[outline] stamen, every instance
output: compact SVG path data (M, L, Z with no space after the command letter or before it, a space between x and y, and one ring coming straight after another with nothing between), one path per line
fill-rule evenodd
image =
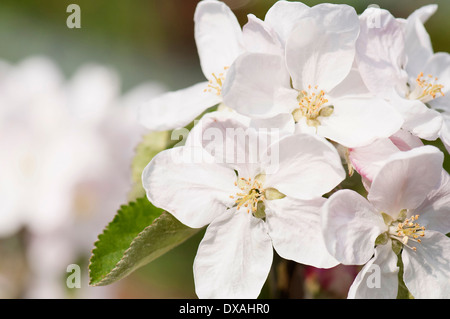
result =
M294 119L297 123L301 117L305 117L308 125L313 126L317 126L321 123L316 119L320 116L324 116L326 117L331 115L333 111L332 107L324 107L325 104L328 103L328 99L325 98L325 92L322 90L319 91L317 85L313 88L310 84L308 87L308 91L303 90L299 92L297 99L298 100L299 108L295 109L293 113Z
M422 71L415 80L417 85L415 89L410 93L410 98L424 101L425 103L431 99L435 99L438 95L445 96L445 94L441 90L445 87L442 85L437 83L438 79L437 77L434 77L430 74L425 77Z
M241 191L236 194L237 200L236 198L235 204L237 204L237 210L239 210L242 206L248 208L246 213L255 213L257 210L258 202L265 200L264 193L264 189L261 182L256 179L252 180L251 178L246 179L241 177L236 184Z
M214 93L215 90L215 94L218 96L222 95L221 94L222 87L225 80L225 73L220 73L217 75L214 73L212 73L212 78L213 76L214 80L209 80L208 88L204 89L204 92L209 92ZM227 65L225 68L224 66L224 71L228 70L229 68Z
M419 237L425 237L425 227L420 225L415 222L419 217L419 215L415 215L408 218L401 222L398 222L397 225L396 234L391 234L391 237L400 241L405 246L415 251L416 251L416 247L412 247L408 245L408 241L413 241L418 243L422 243Z

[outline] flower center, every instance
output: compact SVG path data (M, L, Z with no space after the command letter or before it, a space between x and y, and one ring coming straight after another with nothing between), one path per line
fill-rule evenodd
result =
M203 91L205 92L209 92L214 93L218 96L222 95L221 94L222 87L225 80L225 72L230 68L227 66L225 67L224 68L224 72L220 73L217 75L213 72L212 75L213 79L209 80L208 87Z
M297 99L300 108L295 109L292 114L294 118L295 122L299 122L301 117L305 117L307 125L316 127L321 124L317 117L322 116L326 117L329 116L333 113L333 106L324 106L328 101L325 96L325 92L322 90L318 91L318 86L312 87L310 84L308 87L308 91L303 90L299 92Z
M417 248L408 244L411 241L421 243L420 237L425 237L425 227L420 225L416 222L420 215L411 216L410 218L406 218L407 209L406 211L405 209L400 212L399 217L395 220L389 215L383 212L381 213L385 223L388 227L388 231L381 234L376 240L376 244L386 244L388 241L388 239L392 239L392 245L394 252L399 253L404 246L416 252Z
M421 240L419 237L425 237L425 227L420 225L415 222L420 216L416 215L401 221L395 221L391 224L389 232L391 238L399 241L405 246L415 251L416 251L416 247L412 247L408 245L408 241L413 241L421 244Z
M444 96L442 90L444 86L437 83L438 79L434 77L430 74L425 77L422 71L416 79L416 84L415 89L410 92L409 98L412 99L420 100L425 103L435 98L439 95Z
M239 178L235 184L240 190L235 196L231 195L230 198L236 199L235 202L237 205L237 210L241 210L239 209L244 206L249 214L252 210L252 213L256 213L258 206L258 202L265 200L265 189L264 189L261 181L256 178L252 180L251 178Z

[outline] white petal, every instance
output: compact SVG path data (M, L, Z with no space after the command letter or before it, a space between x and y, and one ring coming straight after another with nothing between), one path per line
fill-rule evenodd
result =
M273 257L273 248L263 221L254 217L250 214L229 210L219 218L215 219L208 227L199 247L194 263L194 275L196 292L199 298L231 298L235 299L246 298L257 298L270 270Z
M406 248L403 249L402 256L404 267L404 281L408 289L415 298L420 299L450 299L450 287L449 283L450 273L450 239L441 233L427 230L423 239L422 237L422 242L415 245L416 251Z
M276 134L271 134L269 130L261 130L253 127L249 127L247 121L240 121L240 119L235 117L223 118L225 117L208 116L200 121L196 126L202 126L202 139L201 137L202 146L208 154L214 157L214 162L226 165L238 171L239 177L248 178L253 178L261 172L261 164L271 159L267 157L267 149L269 145L279 138Z
M208 87L208 82L202 82L190 87L176 91L165 93L151 100L140 108L139 115L139 120L147 129L161 131L168 130L185 126L191 122L204 111L208 108L220 103L222 99L214 92L204 92Z
M437 78L436 83L443 85L442 92L445 94L450 93L450 54L446 52L440 52L433 55L427 62L424 66L422 71L423 71L425 75L432 75L433 77ZM437 94L436 99L441 98L441 95ZM449 105L447 109L450 109Z
M328 142L322 138L306 134L297 134L280 139L279 143L274 143L269 150L271 157L270 165L265 167L266 177L265 187L272 187L286 195L299 199L313 199L321 196L330 191L340 183L345 177L345 172L342 166L339 155L335 148Z
M427 5L423 6L416 10L410 15L409 15L408 19L414 19L418 18L421 23L425 24L430 17L436 12L438 8L438 4L429 4L431 5Z
M416 76L423 71L421 68L428 59L432 56L433 52L432 44L429 36L424 26L425 22L438 10L438 5L433 4L422 7L414 11L407 19L407 24L405 50L408 57L408 62L406 66L409 74Z
M228 196L236 194L237 189L234 185L236 175L232 169L213 163L200 163L181 161L185 147L177 147L162 152L155 156L143 171L142 180L149 200L156 206L168 211L184 224L193 228L203 227L232 205L232 199Z
M442 170L442 176L440 186L435 190L431 190L423 203L410 214L420 214L420 224L428 229L441 232L445 234L450 232L450 178L448 173L444 170Z
M278 129L280 137L293 134L295 131L295 123L292 114L286 113L282 113L278 115L271 118L263 119L259 119L255 118L250 120L250 126L256 129L265 129L274 130Z
M239 22L233 13L227 5L220 1L210 1L206 0L198 3L194 16L195 26L194 33L202 69L204 74L207 79L211 79L214 72L217 75L223 71L225 67L230 67L233 62L242 51L242 33Z
M307 12L308 14L310 8L306 5L300 2L281 1L277 1L267 12L265 17L265 21L275 30L279 37L282 44L284 45L289 35L295 26L302 18Z
M402 115L404 121L402 128L421 138L428 140L434 140L437 138L443 122L441 114L433 109L428 108L425 104L418 100L411 100L399 97L400 96L391 96L390 104L394 106L397 111Z
M445 114L443 117L443 124L441 130L439 134L440 138L444 145L448 153L449 152L450 154L450 114Z
M400 69L405 64L404 45L405 41L404 36L404 23L394 18L387 10L375 8L367 8L360 17L360 24L361 28L360 35L356 44L357 52L356 57L358 66L364 81L369 90L374 94L383 96L383 93L389 92L394 88L401 90L406 90L407 74Z
M288 196L282 199L265 201L266 211L266 218L270 236L274 247L278 254L283 258L296 261L298 263L309 265L319 268L330 268L335 266L339 263L327 252L322 235L320 211L325 199L319 198L313 200L307 201L293 199Z
M328 96L334 100L351 96L366 96L372 98L373 94L370 93L361 77L358 67L354 65L351 70L347 77L335 87L332 91L328 92Z
M258 118L267 118L275 116L281 113L288 113L296 107L297 103L296 99L298 92L289 88L289 76L287 72L283 58L278 55L255 53L248 53L240 56L227 72L227 80L224 85L222 91L223 100L226 105L245 115ZM290 97L291 103L285 103L279 100L287 93Z
M379 210L389 214L395 218L402 209L415 209L423 202L430 191L438 187L441 179L441 174L443 159L443 153L436 148L431 146L422 146L406 152L401 152L394 154L380 170L374 179L368 197L369 201Z
M323 4L311 9L307 17L301 19L290 35L286 43L286 62L295 88L300 90L317 85L319 89L328 92L339 84L350 72L355 56L355 44L359 31L359 23L357 15L352 6Z
M398 276L397 257L391 247L391 243L390 241L385 245L380 245L375 248L375 256L365 265L356 278L349 290L348 297L350 299L394 299L397 297L398 289Z
M248 22L243 27L243 39L245 47L248 52L255 52L279 55L281 56L284 55L284 48L281 43L277 35L273 29L265 22L259 19L252 14L248 14Z
M349 190L340 190L332 195L324 205L322 215L322 227L326 246L330 253L340 262L344 264L365 264L372 256L374 252L375 242L376 238L388 228L384 223L381 214L364 198L356 192Z
M422 22L418 19L412 19L408 18L406 29L405 42L405 51L407 58L407 63L405 67L409 75L416 77L421 72L423 72L423 67L426 62L433 54L433 50L430 37L425 28Z
M318 126L318 134L339 143L344 146L352 148L367 145L379 138L383 138L388 137L398 131L403 123L401 116L387 103L380 99L373 98L357 97L352 98L348 98L331 101L334 106L334 110L332 116L320 118L321 125Z

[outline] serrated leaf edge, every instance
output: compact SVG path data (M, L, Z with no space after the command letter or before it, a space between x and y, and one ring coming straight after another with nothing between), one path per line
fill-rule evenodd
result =
M96 283L92 283L91 278L88 286L96 287L101 286L105 286L117 281L117 280L111 281L111 277L114 277L114 275L121 267L121 266L125 261L128 256L129 251L132 249L135 242L139 240L143 235L143 234L148 228L153 227L158 224L161 218L165 214L169 214L168 212L164 211L161 215L154 220L153 223L143 229L132 241L128 249L126 249L122 257L116 264L114 268L99 281ZM95 251L97 249L96 245L100 238L95 242L94 247L93 248L89 264L89 279L91 271L90 266L92 262L92 258L94 257ZM131 273L138 268L139 268L145 265L142 265L132 270L127 274L125 270L125 275L121 276L119 280L127 276ZM200 228L196 229L193 229L193 235L195 234L194 230L200 231L202 229ZM182 241L177 244L180 244L186 240L191 237L187 237ZM99 237L106 231L107 227L103 233L99 235ZM170 248L168 250L176 246L176 245ZM157 258L156 256L153 260ZM135 202L132 203L135 204Z

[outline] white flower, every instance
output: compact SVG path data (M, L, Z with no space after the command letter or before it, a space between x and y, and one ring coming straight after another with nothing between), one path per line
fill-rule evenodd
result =
M349 292L348 298L396 298L398 290L398 257L402 260L404 267L403 279L408 289L415 298L450 298L450 287L447 282L450 275L450 239L444 235L450 231L449 213L450 201L450 180L448 174L442 170L443 154L436 148L429 146L423 146L404 152L397 153L379 170L372 183L367 200L357 193L350 190L339 191L332 195L324 205L322 218L323 232L326 245L332 255L343 264L365 265L355 280ZM370 278L375 270L380 277L378 286L371 285Z
M405 121L402 127L422 139L434 140L440 136L448 148L449 144L448 123L443 126L443 120L448 117L450 104L447 92L450 92L450 57L448 53L434 53L429 36L422 24L436 11L437 6L431 5L422 8L413 13L408 19L397 19L385 10L374 8L369 8L360 16L361 24L361 34L357 43L357 64L365 84L372 93L390 102L402 115ZM378 25L373 25L374 20L378 21Z
M343 5L321 4L311 8L299 6L296 14L288 15L292 20L288 19L281 29L275 27L269 22L280 15L274 13L284 7L289 8L290 4L277 5L278 9L270 14L265 26L277 30L277 38L282 44L285 40L285 54L279 54L263 52L251 52L240 55L229 69L222 93L225 104L243 114L253 118L270 118L281 114L292 115L287 119L296 123L297 132L316 133L348 147L365 146L377 138L390 136L398 130L402 124L402 120L393 108L385 102L369 94L353 65L355 54L355 43L359 33L359 19L353 8Z
M317 267L328 268L337 265L336 261L326 252L320 232L320 208L325 200L322 196L342 181L345 176L338 154L332 145L320 138L302 134L286 136L262 148L254 150L253 145L264 145L269 135L257 130L248 128L232 118L220 119L210 116L204 118L202 128L205 135L212 131L221 134L222 140L205 140L204 149L194 149L210 156L217 150L215 161L205 163L178 161L189 146L179 147L161 152L150 163L143 172L143 184L149 200L156 206L165 209L187 226L197 228L208 226L194 262L194 274L197 295L201 298L257 298L272 265L273 246L280 256ZM234 137L226 133L227 129L246 132L244 137L257 143L234 143ZM275 162L261 154L280 154ZM219 147L226 145L229 152L220 152ZM241 154L245 160L239 161Z
M227 71L236 58L243 52L242 30L235 16L228 6L222 2L213 0L203 0L198 3L194 16L195 28L194 33L202 70L207 80L181 90L169 92L151 100L140 109L140 120L143 125L152 130L167 130L185 126L207 109L222 102L221 90L225 80Z

